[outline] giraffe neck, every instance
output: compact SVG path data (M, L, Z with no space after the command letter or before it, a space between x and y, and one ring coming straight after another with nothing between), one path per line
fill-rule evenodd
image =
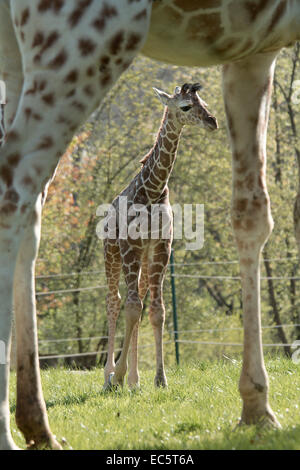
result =
M141 177L149 199L152 202L158 199L167 187L168 181L173 168L181 133L183 127L176 118L176 115L166 108L164 114L158 134L154 145L150 152L143 160L144 165L141 171Z

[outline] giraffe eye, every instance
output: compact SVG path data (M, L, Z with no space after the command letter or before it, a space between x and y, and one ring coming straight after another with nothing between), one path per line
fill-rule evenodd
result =
M184 112L190 111L189 110L193 107L190 105L188 106L181 107L181 110Z

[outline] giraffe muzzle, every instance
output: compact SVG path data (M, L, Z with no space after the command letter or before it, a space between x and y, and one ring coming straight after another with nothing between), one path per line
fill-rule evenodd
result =
M205 122L206 126L209 130L213 131L218 129L218 123L216 118L212 116L210 116L206 118Z

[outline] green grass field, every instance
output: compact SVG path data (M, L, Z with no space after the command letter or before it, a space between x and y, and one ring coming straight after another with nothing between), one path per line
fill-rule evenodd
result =
M141 371L141 389L132 392L126 387L118 392L102 393L103 370L81 371L74 371L63 369L50 369L42 372L43 387L52 430L60 442L64 440L64 449L153 449L300 449L300 365L283 358L269 359L265 360L270 380L270 403L282 425L282 430L271 430L250 426L237 427L241 409L241 401L238 390L238 382L241 365L240 361L202 362L167 370L169 389L155 389L153 383L154 371ZM12 373L11 384L11 417L13 437L20 447L25 448L24 439L16 426L14 418L15 402L15 377Z

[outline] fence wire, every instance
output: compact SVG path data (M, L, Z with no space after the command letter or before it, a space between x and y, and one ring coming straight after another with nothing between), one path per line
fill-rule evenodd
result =
M76 292L87 293L96 290L107 289L107 284L98 284L100 285L73 288L57 289L46 291L36 291L36 297L57 296ZM67 280L76 277L105 275L105 270L90 271L63 273L54 273L46 275L37 275L35 279L39 281L46 280ZM81 341L108 340L108 335L100 336L71 337L65 338L44 338L38 341L40 345L47 344L56 344ZM178 334L182 335L220 332L241 331L244 327L215 328L204 328L184 330L180 329L166 332L171 336ZM170 341L166 341L162 344L178 343L185 344L194 344L205 345L242 347L244 343L234 342L204 341L197 339L177 339ZM241 281L241 276L215 275L209 275L176 273L170 275L174 278L209 279L216 280ZM237 260L226 260L222 261L207 261L176 263L172 263L173 267L186 268L212 265L236 265L240 262ZM98 350L89 352L41 355L40 360L92 356L103 354L107 354L107 351ZM300 276L262 276L260 280L289 281L291 280L296 281L300 280ZM299 323L294 324L270 325L261 326L262 330L266 329L287 328L293 328L300 327ZM275 262L296 261L299 257L288 257L284 258L268 258L261 261ZM262 347L292 347L293 343L264 343ZM154 343L139 346L139 348L155 347ZM114 338L121 338L125 335L119 334ZM114 352L120 352L121 348L117 348ZM119 285L126 285L122 281Z

